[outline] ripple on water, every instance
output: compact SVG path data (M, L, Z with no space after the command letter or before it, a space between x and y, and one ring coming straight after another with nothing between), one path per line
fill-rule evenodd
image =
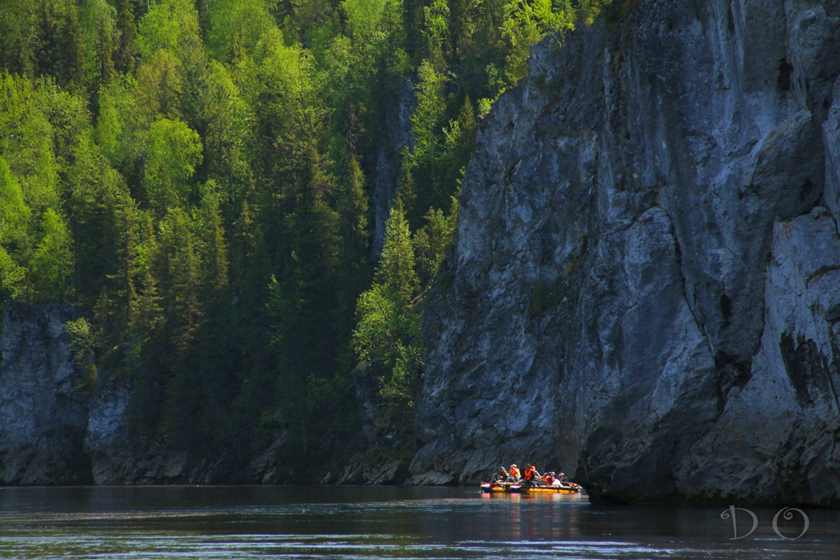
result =
M825 523L815 519L815 533L799 543L784 543L767 532L748 543L730 543L716 511L688 510L598 509L583 499L485 499L465 490L361 489L194 488L94 489L65 492L47 489L0 492L0 558L65 558L90 559L119 558L211 558L466 559L567 559L617 560L702 559L786 560L835 558L840 550L828 541L838 534Z
M621 541L546 540L496 541L466 540L453 543L430 543L398 535L382 534L356 534L352 535L324 534L250 534L193 535L151 534L92 535L78 536L56 534L52 535L21 535L0 537L0 557L7 558L202 558L336 558L345 559L398 558L404 559L485 558L629 559L692 558L777 558L782 551L775 549L694 548L645 545L637 542ZM800 549L796 552L810 558L819 557L818 551Z

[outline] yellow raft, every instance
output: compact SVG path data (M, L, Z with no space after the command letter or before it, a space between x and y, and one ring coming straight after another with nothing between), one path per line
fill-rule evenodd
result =
M548 486L533 486L528 489L527 493L550 494L576 494L580 493L580 487L576 485L575 486L569 485L558 486L560 487Z
M487 482L481 483L481 493L498 494L502 493L511 494L577 494L581 492L581 487L574 483L564 483L559 486L536 484L532 484L520 482L504 482L498 481L493 483Z

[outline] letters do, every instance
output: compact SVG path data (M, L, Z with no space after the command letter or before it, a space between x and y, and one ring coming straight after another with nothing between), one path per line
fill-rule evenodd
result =
M775 534L781 538L787 540L798 540L806 535L810 527L810 520L807 514L801 509L789 507L785 507L776 512L772 519L771 525ZM759 517L752 511L745 508L741 508L731 505L720 514L721 519L726 520L731 520L733 535L729 540L741 540L749 537L759 528ZM789 521L793 520L795 516L801 517L802 523L802 529L800 533L794 536L784 534L779 527L780 518ZM740 534L737 516L738 512L742 512L749 516L751 522L751 526L747 532Z

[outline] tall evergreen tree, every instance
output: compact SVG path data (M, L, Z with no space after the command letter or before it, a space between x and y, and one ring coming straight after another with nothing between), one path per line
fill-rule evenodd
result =
M30 211L25 201L20 184L13 174L6 160L0 156L0 243L7 245L20 245L25 241L28 232Z
M8 164L4 158L0 157L0 297L19 297L25 290L26 271L21 265L28 249L28 234L30 211L24 200L23 194L19 183L12 173Z
M116 19L117 32L119 39L117 48L114 54L114 62L117 70L124 72L129 72L133 70L135 65L137 25L135 6L136 0L117 0L116 5L117 14Z
M402 203L398 200L391 212L387 223L384 246L371 289L361 294L357 306L357 325L353 335L354 349L359 360L369 368L378 381L385 407L381 420L384 426L392 425L395 416L413 408L421 360L420 331L420 317L414 299L419 288L419 282L416 274L414 251L408 222Z
M72 289L71 280L74 267L74 256L72 242L69 231L62 217L54 210L50 208L45 211L42 221L42 235L31 259L31 269L33 293L33 299L50 303L67 301L71 295Z
M195 172L197 166L202 160L202 148L200 137L183 122L164 118L153 123L149 131L146 151L143 181L148 204L161 215L165 214L167 209L181 207L185 204L191 194L190 189L190 180Z

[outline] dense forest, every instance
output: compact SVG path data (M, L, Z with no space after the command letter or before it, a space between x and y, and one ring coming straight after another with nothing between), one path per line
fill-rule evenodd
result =
M354 391L360 376L371 382L379 399L377 425L389 440L411 446L413 400L424 365L420 331L423 294L434 282L456 228L459 183L473 147L477 125L500 95L526 75L529 48L547 35L555 36L598 14L603 0L6 0L0 3L0 301L76 304L84 317L66 325L90 388L107 381L130 385L132 429L140 436L154 436L173 448L205 452L224 444L245 454L266 446L277 432L286 432L290 459L316 458L356 436L361 422ZM372 179L377 172L375 157L405 87L411 91L410 142L397 153L398 179L381 247L375 244Z

